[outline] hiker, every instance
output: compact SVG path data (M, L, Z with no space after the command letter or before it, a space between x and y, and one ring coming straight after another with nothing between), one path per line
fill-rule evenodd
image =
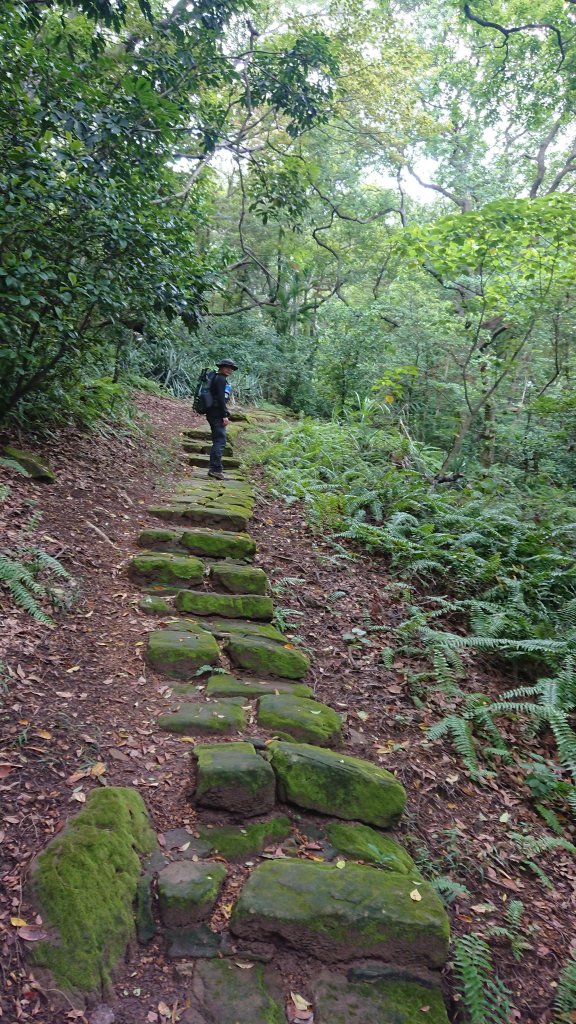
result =
M210 426L212 438L208 476L217 479L225 479L222 468L222 456L226 443L226 428L229 423L229 414L227 403L230 398L232 389L227 379L238 368L232 359L223 359L218 364L218 371L212 378L210 382L210 391L213 400L211 405L206 412L206 417Z

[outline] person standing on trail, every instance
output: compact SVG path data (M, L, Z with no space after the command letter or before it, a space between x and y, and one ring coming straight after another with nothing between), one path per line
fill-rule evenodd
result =
M218 364L218 371L211 380L210 387L213 403L206 413L206 417L210 426L212 439L212 445L209 463L208 476L217 479L224 479L222 464L222 456L227 441L226 428L229 423L229 412L227 404L231 396L232 388L227 378L238 368L232 359L223 359Z

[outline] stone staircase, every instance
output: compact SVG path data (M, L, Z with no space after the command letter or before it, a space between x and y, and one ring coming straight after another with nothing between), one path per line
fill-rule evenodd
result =
M317 701L305 682L310 659L272 625L273 607L265 572L251 564L257 548L247 532L254 497L227 445L229 480L213 482L203 470L210 444L206 431L187 431L183 444L196 471L163 506L149 509L170 528L144 530L138 541L145 550L132 561L131 573L145 591L140 608L169 618L148 635L147 661L174 684L179 705L159 718L158 728L197 738L192 754L195 776L194 803L201 823L193 835L179 828L167 836L169 862L157 872L157 917L166 934L167 951L180 975L189 979L189 1009L181 1019L190 1024L280 1024L288 1019L329 1024L446 1024L439 974L448 954L448 918L434 890L424 881L406 850L387 831L401 819L407 794L393 775L370 762L343 754L342 720L335 710ZM290 1002L277 960L287 949L307 966L306 1010ZM225 927L210 928L230 866L241 864L249 871ZM142 937L151 935L151 917ZM248 735L253 721L258 735Z

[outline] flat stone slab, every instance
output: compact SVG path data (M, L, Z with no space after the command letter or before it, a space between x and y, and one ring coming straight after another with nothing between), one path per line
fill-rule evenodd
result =
M403 977L399 971L397 976L372 982L349 982L343 974L325 969L312 979L310 996L319 1021L331 1024L416 1024L420 1022L428 1024L450 1024L440 988L409 977Z
M282 643L287 643L288 639L278 630L269 623L264 623L253 620L229 619L214 617L207 618L187 617L186 621L190 621L200 628L204 629L219 638L228 637L232 635L259 636Z
M175 607L182 612L190 612L195 615L204 616L212 615L235 619L243 618L251 620L271 621L273 614L273 604L271 598L261 595L239 595L217 594L205 592L181 591L175 596Z
M234 558L243 559L252 558L256 551L256 543L248 534L235 532L196 529L176 530L158 528L141 531L138 541L139 546L158 551L190 552L190 554L213 558Z
M148 584L150 583L170 585L200 585L203 581L205 564L197 558L193 556L168 552L147 552L134 556L130 566L130 575L136 582Z
M242 707L235 704L215 701L210 703L184 703L177 712L161 715L158 720L158 727L165 731L187 734L219 734L224 735L240 731L246 726L246 717Z
M140 599L138 607L147 614L162 615L171 614L173 610L172 606L166 598L150 594L146 594Z
M224 507L214 505L209 507L191 502L184 502L180 504L161 506L152 506L148 508L149 514L169 522L180 523L184 525L188 523L193 523L203 526L219 528L228 531L245 531L250 517L248 513L232 511Z
M360 860L400 874L408 875L413 879L421 877L412 858L406 850L396 841L366 825L350 824L339 822L331 822L326 826L325 831L330 844L338 851L356 860Z
M211 439L185 438L182 442L182 447L185 452L209 455L212 447ZM233 446L229 444L226 444L222 453L225 456L233 456Z
M215 933L204 922L196 925L186 927L167 929L165 935L167 946L167 955L170 959L183 958L218 958L222 945L223 934Z
M344 867L287 859L268 861L256 867L246 882L233 911L230 926L233 933L243 937L279 937L289 945L318 959L327 962L354 960L364 956L377 957L398 965L416 964L439 969L447 960L449 943L449 922L442 903L429 883L417 882L418 902L411 897L417 885L408 877L368 866L346 863Z
M207 696L240 696L247 699L258 697L268 694L280 694L284 693L304 697L313 697L313 691L305 684L284 680L262 680L236 679L231 676L222 674L208 677L205 691Z
M253 817L271 811L275 802L275 776L270 764L258 754L252 744L244 742L231 742L214 745L196 745L193 752L197 762L197 780L195 800L198 805L218 808L247 817Z
M196 670L205 665L216 665L219 659L220 653L218 645L212 634L202 630L197 631L172 629L161 629L149 634L146 654L147 664L170 678L181 679L188 679L193 676Z
M235 634L225 643L225 650L233 664L253 671L261 675L275 675L282 678L299 679L305 676L310 666L309 659L303 653L292 646L279 644L261 637L249 637Z
M272 844L276 844L287 837L291 830L291 823L289 818L285 816L271 818L266 821L238 826L219 826L212 828L200 828L201 839L209 845L211 854L218 854L230 861L240 860L258 853L265 847Z
M208 468L210 464L209 455L194 452L188 454L188 460L189 464L195 466L203 468ZM232 457L223 456L222 463L224 469L238 469L241 464L239 459Z
M257 719L259 725L281 738L295 739L302 742L325 746L339 746L342 741L342 720L334 710L326 705L313 700L294 695L280 694L263 696L259 702Z
M274 742L269 745L272 766L278 780L278 794L281 799L321 813L346 820L354 820L382 827L389 827L397 823L404 809L406 798L405 789L391 773L367 761L311 745L280 742Z
M230 563L223 562L210 565L209 573L211 580L217 585L234 594L265 594L268 586L268 577L262 569L253 566L237 565Z
M214 907L227 872L225 866L220 863L210 862L195 863L187 860L172 862L160 872L158 878L158 898L160 915L163 923L170 928L181 927L193 924L207 918Z
M257 963L247 971L226 960L203 960L196 964L187 996L190 1008L184 1011L180 1019L183 1024L286 1024L281 977L269 967Z

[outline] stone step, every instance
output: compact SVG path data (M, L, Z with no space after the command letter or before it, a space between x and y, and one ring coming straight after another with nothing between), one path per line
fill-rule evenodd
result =
M144 551L133 558L130 564L130 575L132 579L141 584L164 584L169 586L180 585L199 585L203 583L205 568L204 563L196 557L188 555L165 552Z
M191 591L183 590L176 594L175 605L179 612L190 612L196 616L209 616L213 615L234 619L244 618L250 620L271 621L273 614L273 604L270 597L259 595L233 595Z
M210 463L209 455L196 453L189 453L187 460L190 465L201 468L205 468L209 467ZM234 457L230 457L222 456L222 463L224 470L229 469L238 469L241 464L240 460Z
M267 845L276 844L287 838L291 831L291 822L287 816L276 816L262 822L254 823L246 823L241 826L235 826L197 827L201 840L207 844L212 855L219 855L230 861L238 861L261 852Z
M206 681L205 690L206 695L211 697L240 696L248 700L255 697L259 697L268 694L293 694L294 696L313 697L313 691L307 686L301 683L278 679L271 680L236 679L228 675L220 674L208 677Z
M196 629L201 628L210 632L219 639L229 637L237 634L250 636L255 635L283 643L287 642L286 638L273 626L268 623L247 620L229 619L215 617L209 618L187 617L168 624L170 628L187 628L187 624Z
M259 701L257 719L259 725L281 739L291 739L320 746L340 746L342 742L342 719L331 707L313 700L294 695L280 694L263 696Z
M210 564L209 576L212 582L222 587L227 591L236 594L265 594L268 587L268 578L265 572L260 568L224 562Z
M447 961L449 942L449 921L441 901L429 883L413 880L408 876L380 870L374 867L348 863L343 866L286 859L268 861L256 867L245 884L233 911L230 924L233 934L246 938L279 938L300 952L326 962L356 960L362 957L377 957L399 966L418 964L437 970ZM415 890L420 898L414 899Z
M281 977L267 965L252 963L249 970L242 969L237 962L223 960L200 960L194 965L190 987L186 995L186 1004L190 1007L182 1012L180 1018L181 1024L258 1024L284 1024L286 1017L284 1011L283 986Z
M247 527L250 516L247 512L232 511L229 507L213 505L208 506L190 501L186 501L172 505L148 507L149 514L165 521L184 525L192 523L202 526L220 528L226 531L245 531Z
M145 594L140 600L138 606L144 613L155 615L169 615L173 613L173 608L169 601L166 597L155 594Z
M225 645L226 652L233 664L250 670L262 675L280 676L280 678L297 679L303 678L309 669L310 663L307 656L289 644L279 644L262 637L233 634Z
M274 742L269 745L272 766L277 776L279 797L298 806L318 811L323 814L346 820L355 820L367 824L386 828L397 823L403 812L406 800L405 789L391 773L367 761L307 744Z
M158 718L158 727L162 730L175 733L197 735L207 735L211 734L228 735L242 731L246 724L246 716L242 706L229 702L214 701L209 703L185 703L175 712L163 714Z
M209 426L204 426L202 427L186 428L181 432L184 438L198 439L207 441L211 439L211 432Z
M315 975L311 981L310 996L318 1021L334 1024L418 1024L450 1024L439 983L422 979L383 965L375 965L380 974L365 971L366 977L355 981L352 969L347 976L334 970L325 969Z
M383 869L410 876L410 878L418 880L422 877L410 855L398 842L368 826L335 821L326 824L325 831L328 840L335 850L353 860L372 864Z
M256 551L256 544L248 534L234 532L196 529L179 530L161 529L147 529L141 532L138 541L139 546L152 550L185 553L213 558L225 558L252 559Z
M190 679L201 666L208 665L215 665L219 662L220 651L217 643L212 634L200 629L196 631L190 630L162 629L151 632L148 636L146 659L150 666L170 679Z
M209 455L212 447L211 439L184 439L182 443L182 447L184 451L190 453L205 454ZM230 456L233 454L233 448L231 444L226 444L223 451L223 455Z
M160 871L158 878L158 902L160 915L163 925L172 928L179 928L188 926L207 919L213 910L227 873L226 867L222 863L210 862L195 863L187 860L173 862Z
M229 742L215 745L195 745L193 755L197 762L197 775L195 801L198 805L225 810L237 815L252 817L271 811L275 803L275 775L269 762L259 755L252 744L245 742Z

